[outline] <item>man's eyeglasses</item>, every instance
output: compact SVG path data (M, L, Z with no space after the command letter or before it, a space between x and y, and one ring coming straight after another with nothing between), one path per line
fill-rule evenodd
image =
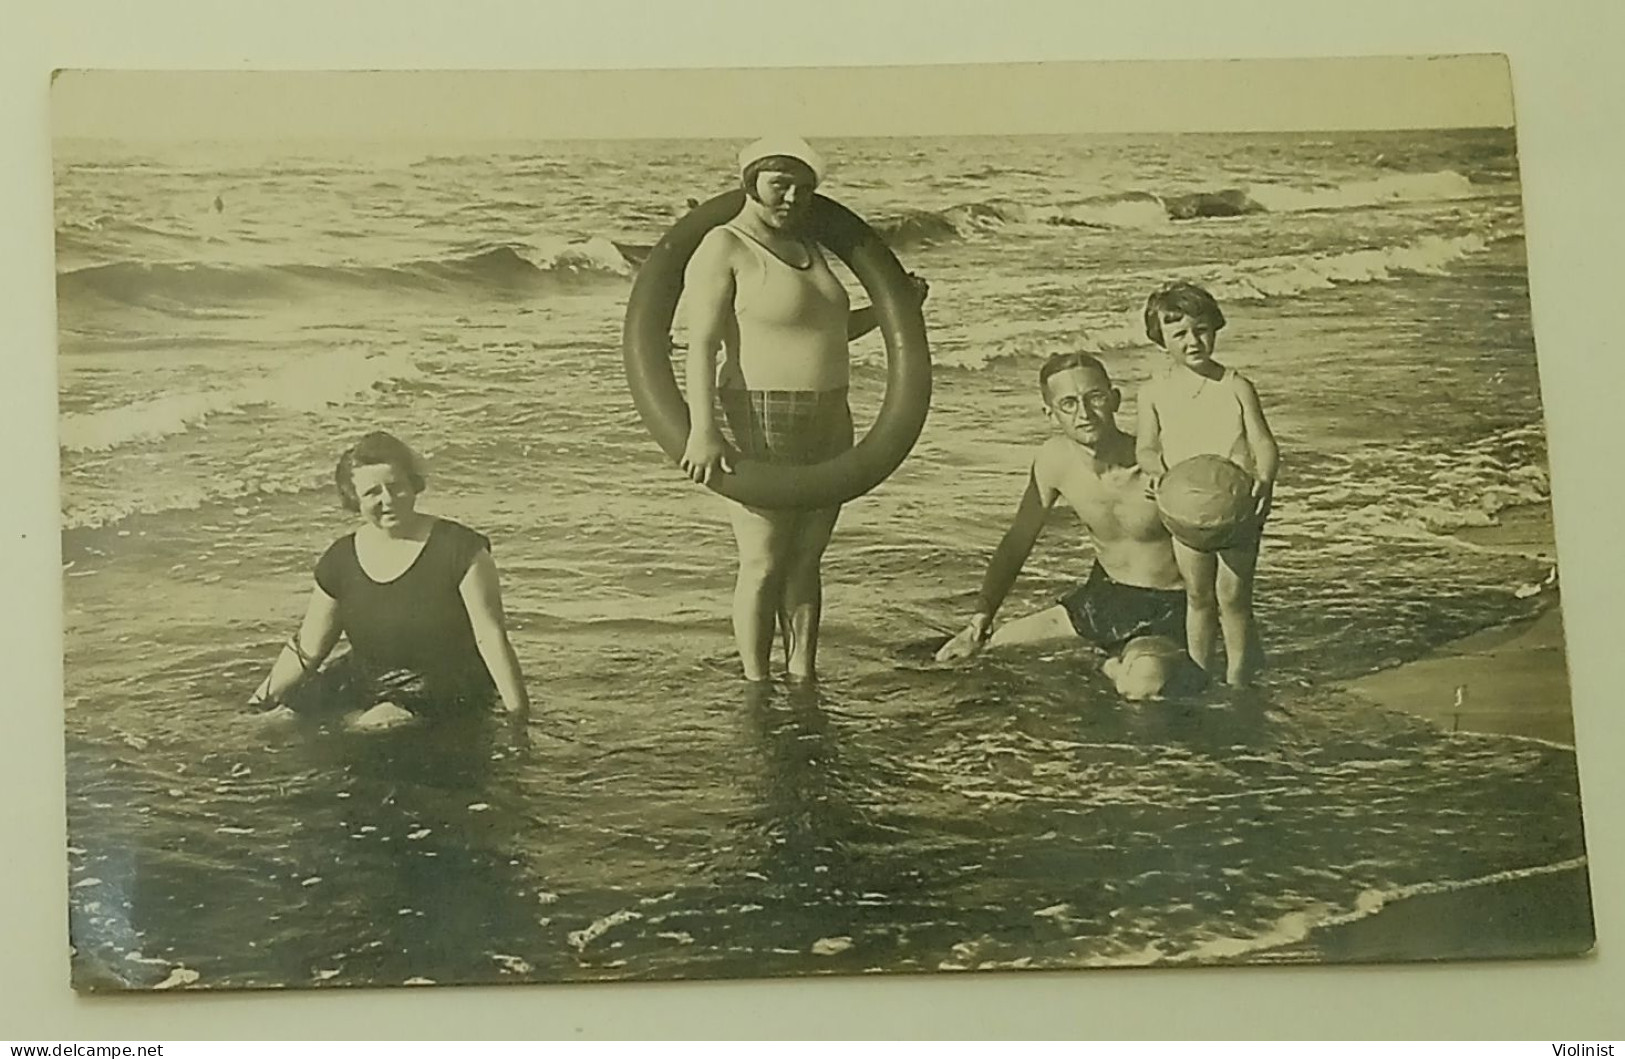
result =
M1052 407L1061 414L1069 416L1075 415L1081 406L1086 403L1094 412L1109 412L1113 394L1109 391L1099 391L1085 394L1080 396L1071 394L1061 396L1052 402Z

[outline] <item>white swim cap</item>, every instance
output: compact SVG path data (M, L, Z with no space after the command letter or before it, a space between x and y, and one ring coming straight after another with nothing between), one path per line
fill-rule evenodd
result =
M815 183L822 183L825 173L824 159L804 140L794 135L771 135L760 138L739 151L738 162L741 173L753 163L769 157L782 156L794 158L806 164L813 172Z

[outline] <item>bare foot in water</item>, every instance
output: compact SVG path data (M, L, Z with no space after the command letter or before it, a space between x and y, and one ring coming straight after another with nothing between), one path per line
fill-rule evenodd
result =
M392 702L382 702L347 720L347 726L351 731L378 732L397 728L415 721L415 715Z

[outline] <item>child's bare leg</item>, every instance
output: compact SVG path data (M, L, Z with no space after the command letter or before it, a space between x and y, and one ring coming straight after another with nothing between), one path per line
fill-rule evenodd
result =
M1220 553L1216 581L1216 591L1227 660L1227 681L1234 687L1247 687L1263 668L1264 661L1261 637L1253 613L1253 587L1258 555L1257 548L1229 549Z
M1216 587L1216 580L1219 563L1216 554L1197 551L1175 540L1173 544L1176 561L1185 587L1187 603L1187 648L1192 659L1207 673L1213 673L1220 628L1220 613Z

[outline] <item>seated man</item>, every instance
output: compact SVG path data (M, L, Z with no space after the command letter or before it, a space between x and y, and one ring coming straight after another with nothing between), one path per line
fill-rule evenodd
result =
M969 656L986 643L994 646L1081 637L1110 654L1104 671L1125 698L1154 698L1175 683L1200 683L1200 673L1184 651L1186 600L1170 539L1148 494L1147 481L1137 464L1134 437L1119 430L1115 417L1121 398L1100 360L1083 353L1053 355L1040 369L1039 382L1047 414L1059 432L1039 448L1021 504L990 562L980 593L980 606L966 627L937 652L939 662ZM1093 548L1096 562L1087 580L1054 606L1010 622L993 631L992 622L1044 526L1046 513L1062 498L1076 511Z

